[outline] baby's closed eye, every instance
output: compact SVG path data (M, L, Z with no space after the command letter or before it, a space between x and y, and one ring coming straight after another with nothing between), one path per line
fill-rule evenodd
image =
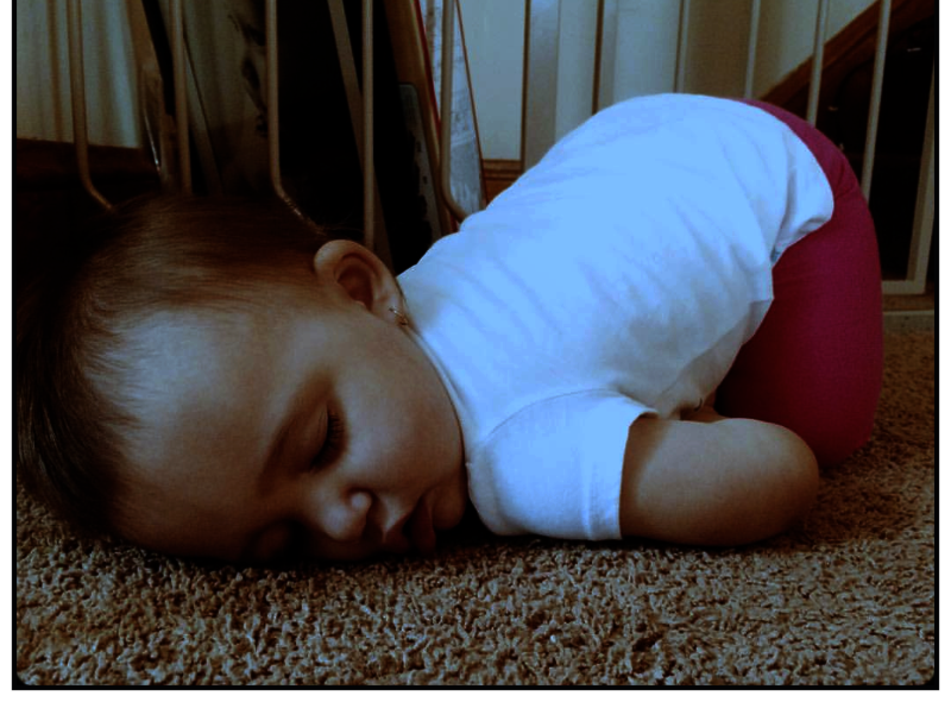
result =
M341 416L335 411L327 409L324 431L324 439L316 454L311 461L310 468L315 470L331 462L337 458L343 447L345 436L345 427Z

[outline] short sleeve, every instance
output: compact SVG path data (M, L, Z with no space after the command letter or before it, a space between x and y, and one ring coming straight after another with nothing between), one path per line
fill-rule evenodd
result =
M472 502L486 526L495 533L509 535L529 533L570 539L599 540L621 538L619 508L623 466L629 428L636 419L654 411L621 394L604 391L595 391L565 395L532 404L513 415L490 434L468 461L469 489Z

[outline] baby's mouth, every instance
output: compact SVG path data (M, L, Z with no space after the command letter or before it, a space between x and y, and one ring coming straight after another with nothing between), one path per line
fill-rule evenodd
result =
M424 555L428 555L435 551L436 537L430 509L421 500L411 512L383 538L382 547L384 551L403 555L413 549Z

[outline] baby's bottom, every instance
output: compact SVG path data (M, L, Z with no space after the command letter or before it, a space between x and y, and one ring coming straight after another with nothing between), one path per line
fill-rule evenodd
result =
M785 426L799 435L811 448L822 466L840 463L869 439L881 386L883 362L881 276L874 225L857 180L845 157L832 143L804 120L765 103L746 101L785 121L813 152L827 176L836 199L832 220L785 251L774 269L774 300L756 335L746 343L716 394L715 407L723 416L753 418Z

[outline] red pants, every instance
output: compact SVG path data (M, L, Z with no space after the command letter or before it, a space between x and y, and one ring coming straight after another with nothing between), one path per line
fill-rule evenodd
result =
M836 200L832 220L786 250L774 268L774 300L756 335L744 345L716 395L715 409L725 416L751 418L782 425L796 432L811 448L822 466L840 463L869 439L882 382L883 359L881 274L873 221L857 180L844 155L831 142L807 122L779 108L755 101L744 101L766 111L785 122L812 151L826 175Z

